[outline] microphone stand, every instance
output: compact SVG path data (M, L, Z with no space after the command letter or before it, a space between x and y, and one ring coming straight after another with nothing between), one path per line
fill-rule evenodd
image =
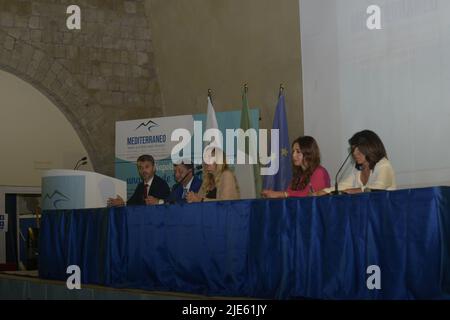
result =
M77 168L79 164L82 160L80 160L82 159L78 160L73 170L77 170Z
M77 170L82 166L87 164L87 161L83 161L82 163L77 166L75 170Z
M337 195L344 194L344 192L340 191L339 192L338 185L338 177L342 170L344 166L347 162L351 155L352 155L354 148L351 148L351 150L342 164L337 173L335 177L335 190L330 193L332 195Z
M84 158L79 159L76 164L74 168L74 170L77 170L78 169L80 162L84 162L79 166L83 165L87 164L86 159L87 161L87 157L82 157Z

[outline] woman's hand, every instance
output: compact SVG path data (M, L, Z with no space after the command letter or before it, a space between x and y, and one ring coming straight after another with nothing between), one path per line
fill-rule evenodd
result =
M281 191L265 190L264 189L261 193L261 196L265 198L286 198L286 193Z
M329 194L323 190L321 190L316 192L315 192L310 195L314 196L323 196Z
M186 196L186 200L188 203L197 202L201 202L203 198L197 193L192 192L188 192Z
M348 189L344 190L345 193L350 194L356 194L361 193L364 191L360 188L351 188L353 189Z

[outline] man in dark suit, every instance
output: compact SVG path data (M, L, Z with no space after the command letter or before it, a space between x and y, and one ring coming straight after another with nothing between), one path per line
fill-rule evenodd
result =
M137 160L137 166L139 174L143 181L137 186L133 194L127 202L127 205L152 205L162 203L166 200L170 193L170 189L167 183L161 178L155 174L156 170L154 158L150 155L141 155ZM111 198L107 201L109 206L121 206L125 204L124 200L119 195L116 199Z
M186 196L188 192L193 192L198 193L202 184L202 180L198 178L194 175L194 168L193 164L189 164L181 162L180 164L174 164L174 171L175 179L177 182L172 188L171 194L169 196L166 202L173 203L182 202L186 202Z

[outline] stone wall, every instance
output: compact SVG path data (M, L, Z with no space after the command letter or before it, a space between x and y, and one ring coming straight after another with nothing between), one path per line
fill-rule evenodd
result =
M9 72L30 83L51 100L71 122L88 152L94 168L98 172L110 175L114 174L115 121L159 116L163 115L163 109L158 78L155 67L151 33L147 16L144 9L144 1L96 0L80 0L73 2L61 0L1 0L0 5L0 68ZM81 30L69 30L66 25L66 19L70 16L65 11L70 4L77 4L81 9Z

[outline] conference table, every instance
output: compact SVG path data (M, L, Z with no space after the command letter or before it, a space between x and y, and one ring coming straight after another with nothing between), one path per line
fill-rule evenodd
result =
M102 285L109 287L192 293L210 296L280 299L448 299L450 295L450 187L427 188L363 193L364 194L282 199L262 199L148 206L136 206L94 209L45 211L42 217L39 250L39 274L40 278L67 281L67 266L76 265L80 267L82 283Z

